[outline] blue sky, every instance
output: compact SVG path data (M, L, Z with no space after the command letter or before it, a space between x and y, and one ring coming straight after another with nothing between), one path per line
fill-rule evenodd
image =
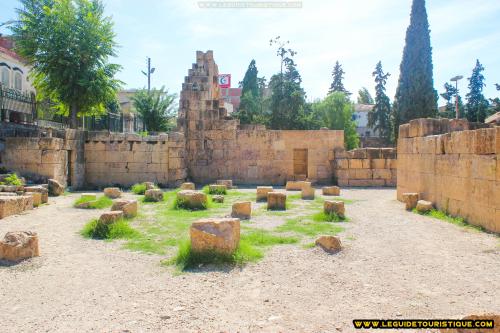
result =
M279 69L279 62L274 49L269 46L269 39L279 35L290 42L290 46L297 51L296 61L309 100L326 96L331 80L331 71L336 60L340 61L346 73L344 86L353 93L365 85L373 94L373 79L371 75L376 63L381 60L385 70L391 73L387 88L389 96L393 99L397 82L406 29L408 25L411 0L303 0L301 9L201 9L195 0L104 0L107 13L113 17L119 46L117 62L124 67L118 77L125 82L127 88L140 88L146 85L145 77L140 73L146 64L146 57L150 56L156 69L152 81L153 86L165 86L172 92L179 92L185 75L195 59L195 51L212 49L220 72L233 74L233 87L241 80L251 58L256 60L260 75L268 78ZM500 95L494 88L494 83L500 83L500 0L427 0L427 7L431 29L433 52L435 88L441 93L443 84L453 76L460 74L469 77L477 57L485 67L486 86L484 95L491 97ZM0 0L0 23L16 17L14 9L18 4L18 0ZM462 95L466 93L467 80L462 80L460 84Z

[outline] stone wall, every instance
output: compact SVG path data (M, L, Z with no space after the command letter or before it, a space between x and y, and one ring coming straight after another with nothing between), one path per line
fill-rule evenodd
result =
M406 192L418 192L421 198L433 202L436 207L454 216L460 216L466 219L469 223L481 226L491 231L500 232L500 127L476 129L486 125L470 123L464 120L455 120L419 119L412 121L408 124L400 126L398 144L398 178L397 191L398 199L402 200L402 194Z
M364 187L377 186L382 187L387 186L392 187L396 186L397 172L397 156L396 149L392 148L363 148L349 151L339 150L335 150L335 159L333 162L333 167L336 180L339 186Z
M186 178L185 155L185 143L184 136L179 133L172 133L155 136L142 137L134 134L115 134L95 132L89 132L84 145L85 165L85 178L87 187L103 187L109 185L118 185L127 187L139 182L151 181L164 186L176 186Z

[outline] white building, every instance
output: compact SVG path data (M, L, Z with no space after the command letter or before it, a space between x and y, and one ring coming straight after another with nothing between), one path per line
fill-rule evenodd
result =
M354 109L353 119L356 123L356 128L357 132L360 137L379 137L379 133L372 128L368 127L368 113L373 109L374 105L362 104L355 104Z

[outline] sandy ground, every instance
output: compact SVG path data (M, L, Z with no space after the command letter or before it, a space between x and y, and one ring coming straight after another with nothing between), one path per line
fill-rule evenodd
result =
M75 210L70 206L76 195L50 199L53 203L23 215L9 217L0 221L0 235L12 230L31 230L39 233L42 256L14 266L0 266L0 332L211 332L352 332L352 318L459 318L469 314L500 313L500 249L498 236L470 231L450 224L404 211L403 205L395 200L395 191L390 189L343 190L343 197L358 200L346 208L351 219L341 237L345 246L344 252L331 256L318 249L305 249L299 246L278 246L271 249L263 260L240 269L224 270L204 270L175 276L171 268L160 267L161 256L136 253L121 249L120 243L87 240L78 235L78 230L90 219L99 215L98 211Z

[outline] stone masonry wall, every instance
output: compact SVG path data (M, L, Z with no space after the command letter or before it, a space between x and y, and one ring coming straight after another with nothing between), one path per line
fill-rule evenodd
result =
M439 209L445 211L454 216L460 216L466 219L469 223L481 226L491 231L500 232L500 127L492 128L475 128L484 126L461 120L418 119L412 121L408 124L400 126L398 144L397 194L400 201L404 192L418 192L422 199L431 201Z
M392 148L363 148L349 151L339 150L335 150L335 159L333 162L333 166L335 177L339 186L364 187L376 186L383 187L385 186L392 187L396 186L397 174L397 156L396 149Z
M185 143L184 136L179 133L172 133L155 136L142 137L134 134L114 134L95 132L90 132L84 144L85 158L85 177L87 187L102 187L112 185L118 185L127 187L139 182L151 181L164 186L176 186L186 178L185 155Z

